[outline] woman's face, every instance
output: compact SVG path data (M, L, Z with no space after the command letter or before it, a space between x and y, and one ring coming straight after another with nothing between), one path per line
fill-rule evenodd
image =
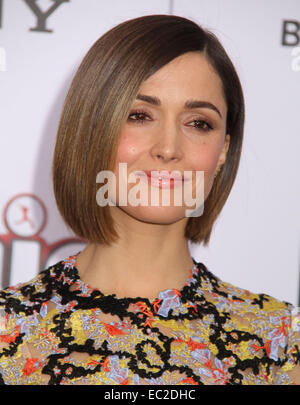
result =
M143 196L144 206L134 206L130 204L130 191L139 184L141 177L135 177L136 182L128 183L128 174L144 171L165 170L169 172L175 171L184 177L184 171L192 175L193 199L201 190L200 183L196 181L196 171L202 171L204 184L203 197L205 201L212 187L216 170L224 163L229 144L230 137L226 132L226 120L227 108L222 89L221 80L201 52L189 52L171 61L142 83L138 93L139 95L133 104L127 121L122 129L115 167L117 186L116 203L117 207L133 217L141 221L154 223L169 224L187 217L186 210L194 207L185 205L184 198L184 183L178 182L182 187L169 187L162 189L159 182L154 180L153 184L145 177L147 183L141 182L144 192L146 187L148 191L148 196L145 201L145 192ZM119 176L123 185L127 182L127 194L128 204L124 206L119 205ZM119 163L127 163L127 180L119 172ZM154 192L159 194L159 205L154 205L151 196L151 187ZM170 203L164 206L162 202L162 193L170 193ZM197 106L184 105L189 101L198 100L209 104ZM178 206L174 203L175 193L179 193L182 197L182 204ZM142 194L136 194L137 198Z

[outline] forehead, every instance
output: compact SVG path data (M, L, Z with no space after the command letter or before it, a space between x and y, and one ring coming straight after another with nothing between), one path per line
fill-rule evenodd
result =
M219 104L220 109L224 112L226 111L226 103L223 92L221 79L209 62L205 55L201 52L188 52L174 59L164 66L143 82L140 88L140 92L151 95L155 95L163 101L167 102L173 100L184 102L187 99L201 99Z

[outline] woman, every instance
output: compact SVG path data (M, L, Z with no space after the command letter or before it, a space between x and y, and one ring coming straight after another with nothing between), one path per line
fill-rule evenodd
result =
M53 179L55 196L59 210L67 225L80 237L88 242L85 249L48 268L27 283L7 288L0 292L0 305L5 311L5 332L0 335L1 384L300 384L300 351L299 336L292 326L291 305L264 294L255 294L222 281L190 256L187 240L208 245L214 223L226 201L236 177L241 153L244 122L244 100L239 78L228 56L216 37L184 17L165 15L149 15L123 22L113 28L96 41L83 60L73 80L66 98L59 125L53 161ZM202 203L189 211L185 198L179 205L175 204L175 196L186 197L186 185L191 186L192 196L201 195ZM169 191L170 203L155 205L149 195L154 189L163 200L163 191ZM145 203L136 205L132 196L136 185L128 180L133 174L141 186L138 197ZM108 171L115 175L116 190L102 179ZM125 175L120 172L120 164L125 164L127 171ZM120 204L125 191L129 203ZM178 179L171 180L170 174L176 173ZM102 204L108 195L109 204Z

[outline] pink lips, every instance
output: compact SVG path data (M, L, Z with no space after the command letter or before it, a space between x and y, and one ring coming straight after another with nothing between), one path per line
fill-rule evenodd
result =
M149 184L149 180L150 181L152 186L162 188L171 188L178 187L184 183L184 177L179 174L169 172L166 170L151 170L153 171L135 172L135 173L141 180L143 182Z

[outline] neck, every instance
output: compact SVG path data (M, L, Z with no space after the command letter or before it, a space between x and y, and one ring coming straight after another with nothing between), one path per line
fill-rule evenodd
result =
M81 279L105 294L116 294L117 298L130 297L142 297L152 299L156 299L160 291L171 288L182 289L194 264L189 251L188 242L183 235L187 218L171 224L157 224L142 222L130 217L125 221L116 221L119 240L109 246L91 243L77 256L77 267Z

